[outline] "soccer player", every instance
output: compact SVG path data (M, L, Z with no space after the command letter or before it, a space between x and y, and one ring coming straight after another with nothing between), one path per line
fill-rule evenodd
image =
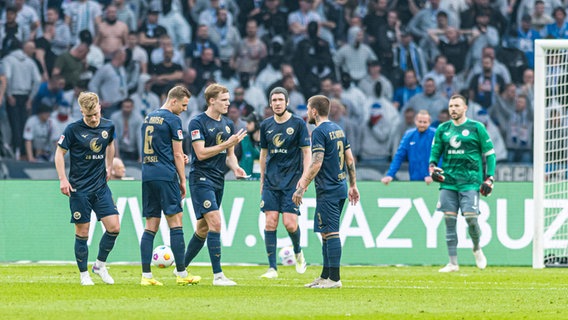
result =
M100 276L103 281L108 284L114 284L114 280L109 274L105 265L108 255L113 248L117 237L120 231L118 212L112 198L111 192L107 184L111 174L112 163L115 151L113 142L115 128L110 120L101 118L101 109L98 96L91 92L83 92L78 96L78 101L83 118L68 125L58 141L58 145L55 156L55 164L60 184L60 192L69 197L71 216L71 223L75 223L75 255L80 274L81 285L94 285L87 268L88 260L88 235L91 218L91 211L95 212L97 219L101 221L106 230L100 241L97 259L92 268L92 272ZM70 162L69 179L67 179L64 156L68 151L70 155Z
M429 172L429 157L431 150L432 143L435 133L435 129L430 127L431 122L431 118L427 110L420 110L415 116L414 120L416 128L408 130L404 135L387 173L380 181L387 186L393 179L400 167L403 161L408 160L409 164L408 170L411 181L424 181L428 186L432 181Z
M218 84L211 84L206 88L204 93L207 104L206 111L198 115L190 121L188 129L192 141L191 162L189 178L189 183L192 202L197 221L196 230L189 243L185 255L185 266L189 265L202 248L206 239L214 276L213 281L213 286L235 286L236 282L232 281L223 274L221 266L221 241L220 237L221 223L220 209L224 187L224 177L227 167L232 170L237 179L247 178L246 173L238 164L234 151L234 146L240 143L247 134L243 128L236 133L232 121L226 117L230 103L230 95L227 88Z
M184 265L184 256L185 244L182 226L182 220L183 210L180 203L186 194L185 164L187 159L183 152L182 146L183 136L182 123L179 115L186 110L191 94L185 87L176 86L167 93L167 99L161 108L148 114L144 120L141 131L143 141L142 162L142 189L143 215L146 219L146 225L140 244L142 268L141 286L148 286L155 285L159 286L163 284L152 277L151 264L154 237L158 230L161 218L161 212L163 211L170 229L170 243L176 265L176 283L180 285L195 284L199 282L202 277L189 275Z
M315 178L316 196L316 211L314 221L314 232L321 232L322 242L323 268L320 277L305 286L312 288L340 288L342 284L340 278L340 262L342 250L339 233L339 227L340 217L347 197L353 206L359 201L359 193L356 183L356 174L354 158L349 144L341 127L328 120L330 101L327 97L320 95L315 95L308 100L308 123L317 125L312 134L312 159L307 171L302 176L293 195L293 201L296 205L300 205L304 194L311 181ZM346 181L347 177L349 181L349 190Z
M451 120L440 125L437 130L434 139L431 152L429 170L434 181L440 182L439 210L444 212L446 227L446 239L450 262L438 272L454 272L459 271L457 256L457 240L456 226L458 209L467 220L468 231L473 243L473 252L477 267L483 269L487 266L487 261L479 245L480 237L480 229L478 224L479 206L479 194L489 196L493 188L496 159L492 141L484 125L466 117L467 106L465 97L458 95L453 95L449 101L449 112ZM483 168L483 157L486 157L486 169ZM442 157L442 168L436 167Z
M307 169L310 163L310 139L305 121L300 117L292 114L287 109L289 102L288 91L281 87L276 87L269 93L269 104L275 115L263 121L260 127L261 141L260 163L261 181L260 187L261 195L261 210L265 213L266 219L264 232L265 236L265 243L269 264L269 270L260 277L265 278L277 278L276 250L277 242L276 236L280 213L282 213L282 220L291 239L296 257L296 271L302 275L306 270L306 262L300 246L300 230L298 226L297 219L300 213L299 208L292 200L293 193L300 178Z

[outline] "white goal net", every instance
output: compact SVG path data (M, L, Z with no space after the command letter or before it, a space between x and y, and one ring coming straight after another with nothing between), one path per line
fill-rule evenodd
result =
M536 40L535 47L534 131L534 164L533 191L535 223L533 245L533 268L554 267L568 267L568 116L568 40Z

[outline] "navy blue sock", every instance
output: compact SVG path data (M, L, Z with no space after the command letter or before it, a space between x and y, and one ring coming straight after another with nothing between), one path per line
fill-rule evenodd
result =
M221 249L220 232L215 232L209 231L207 238L207 245L212 266L213 272L214 274L222 272L221 265L220 260L221 262Z
M322 272L320 276L321 278L325 279L329 278L329 270L330 264L329 264L327 248L328 248L328 244L326 239L322 239L322 250L323 262L322 260L323 265Z
M142 267L142 272L147 273L151 272L151 263L153 247L153 243L155 235L155 233L149 230L145 229L140 243L140 247Z
M99 246L99 250L97 259L102 262L106 262L108 256L111 250L113 249L118 233L111 233L107 231L103 234L103 235L100 241Z
M74 248L77 265L79 269L80 272L84 272L87 271L88 267L87 268L88 260L88 248L87 243L88 237L81 237L77 235L75 235L75 243Z
M195 233L194 233L188 245L185 253L184 264L185 267L189 266L190 262L192 261L202 248L204 246L205 240L205 239L200 237Z
M184 261L185 246L184 235L182 227L175 227L170 229L170 243L176 265L176 269L181 272L185 270Z
M288 232L289 235L293 245L294 251L295 255L296 254L300 253L301 249L300 244L300 235L301 233L299 227L293 232Z
M334 281L340 280L340 275L339 273L342 250L340 239L338 233L327 238L327 247L330 270L329 278Z
M276 248L277 244L276 231L269 231L265 230L264 232L265 238L265 245L269 263L270 268L275 268L273 269L277 270L276 255Z

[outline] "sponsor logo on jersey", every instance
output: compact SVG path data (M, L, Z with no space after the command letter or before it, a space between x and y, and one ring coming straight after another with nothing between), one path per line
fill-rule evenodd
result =
M58 141L58 144L60 144L64 141L65 137L64 135L61 135Z
M286 130L286 132L288 135L292 135L294 133L294 129L292 127L288 127Z
M195 140L201 138L201 135L199 130L194 130L191 132L191 136L192 140Z
M267 133L270 134L275 130L267 130Z
M411 140L410 145L413 145L417 142L412 141Z
M87 138L88 136L88 134L82 134L80 135L84 138Z
M108 137L108 132L104 130L101 132L101 135L103 139L107 139Z
M75 211L73 214L73 218L76 220L79 220L81 217L81 213L79 211Z
M211 201L207 200L206 199L203 203L203 207L207 209L211 207Z
M182 140L183 138L183 134L182 130L179 130L177 131L178 139Z
M462 142L457 140L457 136L453 136L450 140L449 143L452 148L456 148L454 149L460 148L461 144L461 143Z

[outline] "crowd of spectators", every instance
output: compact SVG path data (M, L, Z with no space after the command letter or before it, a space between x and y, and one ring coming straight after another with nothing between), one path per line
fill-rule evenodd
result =
M568 38L565 1L556 0L195 0L8 0L1 2L0 35L0 137L5 155L28 161L52 161L57 138L67 124L82 117L76 99L81 91L89 90L99 94L104 117L110 118L116 125L117 155L127 160L138 161L140 152L140 127L146 114L160 106L169 88L178 84L186 86L193 94L188 110L182 117L185 129L192 116L202 111L205 104L203 90L209 83L218 82L230 89L232 104L228 115L239 129L248 126L243 119L254 112L265 117L271 116L266 94L277 85L286 88L290 95L289 110L300 115L306 112L306 99L315 94L324 94L333 100L330 118L345 129L360 165L369 167L390 162L405 131L414 127L414 115L424 108L433 116L432 126L448 120L447 101L450 96L459 93L469 98L468 117L481 121L487 126L497 149L497 160L501 162L532 163L534 40L540 38Z

